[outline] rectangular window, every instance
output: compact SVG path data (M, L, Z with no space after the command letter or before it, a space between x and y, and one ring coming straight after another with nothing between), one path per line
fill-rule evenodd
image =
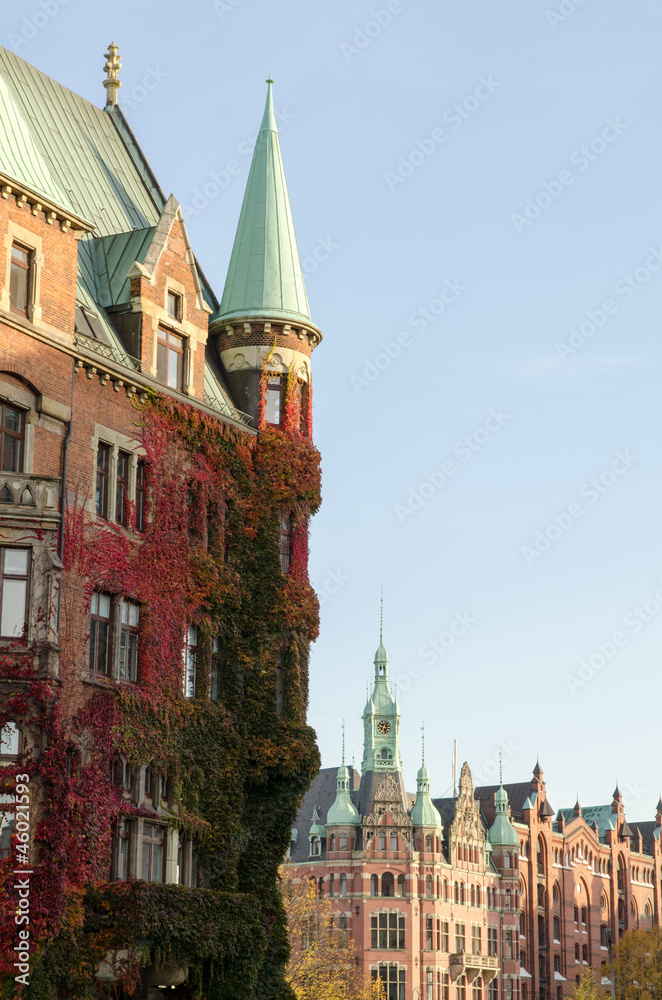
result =
M497 956L497 929L491 926L488 930L488 955L493 956Z
M21 638L26 635L29 603L29 578L31 550L26 548L5 548L0 549L2 566L0 609L0 637L5 638Z
M117 523L126 526L127 522L127 505L130 456L127 452L119 451L118 453L116 471L116 507L115 516Z
M279 554L281 571L283 575L287 574L289 570L291 562L291 518L288 516L282 516L280 521L279 542Z
M114 881L126 881L128 876L129 836L129 826L126 820L120 820L117 825L116 830L115 859Z
M89 669L94 672L106 675L110 672L110 646L111 624L111 595L95 591L92 596L91 603L91 619Z
M371 917L371 947L383 950L390 949L405 949L405 917L396 913L379 913Z
M477 955L481 955L481 928L478 926L472 926L472 954Z
M394 852L397 851L397 834L391 832L390 839L390 850Z
M12 243L10 277L10 309L27 317L30 287L30 275L33 256L33 252L15 243Z
M105 519L108 515L108 480L111 448L108 444L99 443L97 450L96 479L96 513L101 517Z
M18 472L23 471L25 413L21 410L3 403L0 410L0 458L2 471Z
M164 881L165 843L165 827L145 823L143 827L142 856L142 862L141 877L148 882L160 883Z
M386 850L386 833L380 830L379 835L379 850Z
M119 675L121 679L136 682L138 678L138 629L140 613L140 604L124 599L121 608L120 653Z
M433 917L425 917L425 950L432 950L433 946Z
M164 384L172 388L182 390L182 378L184 343L183 338L165 329L159 328L157 344L157 379Z
M381 995L387 1000L405 1000L405 991L406 985L404 969L400 969L395 965L380 965L378 969L372 969L371 976L373 982L380 982L381 986Z
M462 923L455 923L456 946L455 949L456 953L463 953L465 949L465 925Z
M268 377L265 392L265 422L275 425L281 424L281 413L282 381L280 377Z
M144 533L146 525L146 463L144 459L139 459L137 463L136 474L136 530Z
M434 992L433 970L429 969L430 970L426 970L426 981L425 1000L434 1000Z
M197 628L195 625L190 625L187 629L183 654L184 664L184 676L183 689L185 697L191 698L195 697L197 657L197 641L198 643Z
M441 949L443 953L448 953L449 949L449 924L447 921L443 921L441 927Z
M212 656L210 686L210 696L212 701L219 701L220 685L221 657L221 643L218 637L212 638Z
M441 977L441 995L440 1000L449 1000L449 994L450 990L449 981L449 974L446 972L442 972Z
M181 296L168 290L167 297L167 311L169 316L176 320L180 320L181 316Z
M457 1000L466 1000L466 980L465 976L458 977L456 991Z

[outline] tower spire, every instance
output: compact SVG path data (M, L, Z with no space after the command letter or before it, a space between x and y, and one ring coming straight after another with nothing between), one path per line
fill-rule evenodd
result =
M502 748L500 745L499 750L499 768L500 786L503 786L502 759Z
M345 767L345 722L343 718L342 727L342 766Z
M423 722L421 726L422 738L422 766L425 766L425 723Z
M383 643L383 583L381 587L380 612L380 645L384 644Z

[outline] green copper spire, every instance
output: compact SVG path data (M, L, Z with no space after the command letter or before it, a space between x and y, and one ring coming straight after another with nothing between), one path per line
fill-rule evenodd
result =
M500 762L500 787L496 794L496 814L494 822L488 832L488 840L492 847L501 846L519 848L519 838L509 818L509 799L502 782L502 767Z
M400 712L396 699L389 689L388 680L388 655L383 643L383 597L382 595L380 622L380 643L374 658L375 676L373 691L366 704L363 715L364 725L364 752L361 771L401 770L399 735Z
M224 291L216 320L229 320L255 317L296 322L311 322L304 282L294 228L273 107L272 82L269 78L265 110L254 151Z
M343 721L342 732L342 763L337 772L337 788L335 800L328 812L326 822L326 827L338 825L358 825L360 821L358 811L351 799L350 792L350 773L345 764L345 727Z
M424 726L422 726L422 764L417 775L417 793L415 802L410 813L412 821L414 827L429 827L442 828L442 823L440 814L432 802L430 795L430 789L429 774L425 764Z

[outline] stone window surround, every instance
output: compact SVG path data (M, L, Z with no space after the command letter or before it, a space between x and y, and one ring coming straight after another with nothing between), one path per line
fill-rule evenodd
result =
M111 607L110 614L110 670L106 675L90 670L89 661L91 636L89 626L87 634L85 657L85 664L83 674L84 679L105 685L109 681L135 688L139 683L140 669L140 662L138 662L138 681L134 682L126 679L120 679L119 673L120 667L120 642L122 625L121 620L121 608L123 600L136 600L129 595L111 593L100 588L95 588L95 592L107 594L110 598ZM88 605L87 614L89 623L90 610Z
M134 504L136 500L136 477L138 461L145 457L145 450L137 443L136 439L106 427L95 422L93 435L91 439L92 461L92 484L91 497L88 508L100 523L106 521L117 525L116 516L116 483L118 452L123 451L130 455L128 480L127 501ZM105 444L110 446L110 454L108 474L108 504L107 517L103 518L96 514L95 495L96 484L97 454L99 444Z

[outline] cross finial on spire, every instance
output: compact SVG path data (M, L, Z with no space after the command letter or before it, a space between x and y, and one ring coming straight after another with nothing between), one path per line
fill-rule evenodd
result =
M426 764L425 763L425 723L423 722L421 726L422 738L422 765Z
M105 55L106 61L103 67L108 77L102 82L107 92L106 105L114 106L117 105L117 91L121 84L118 78L118 73L121 68L121 58L118 54L118 46L113 42L108 47L108 51Z

